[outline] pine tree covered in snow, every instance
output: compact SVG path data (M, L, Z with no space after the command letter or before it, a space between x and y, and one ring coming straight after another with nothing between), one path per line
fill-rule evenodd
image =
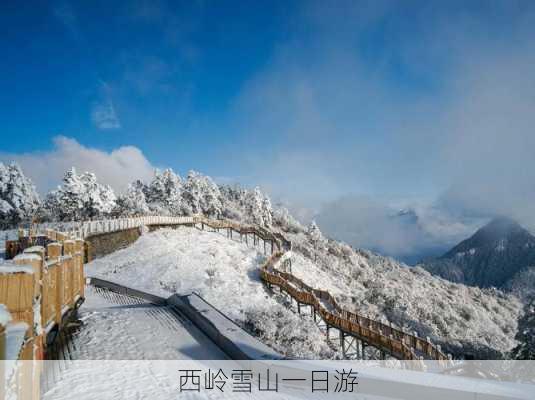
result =
M222 213L222 209L221 194L218 187L211 178L194 171L190 171L187 179L182 188L182 210L184 214L188 215L200 213L212 217L219 217Z
M262 202L262 213L263 225L268 227L272 225L273 221L273 211L272 207L271 202L268 196L264 195Z
M223 212L223 217L234 220L238 220L246 222L246 217L245 206L246 202L247 190L236 184L234 185L222 185L219 187L222 198Z
M524 269L519 272L509 281L505 287L505 289L516 295L520 299L524 302L535 296L535 267L531 266Z
M56 190L48 194L46 201L46 205L50 209L53 219L61 221L80 220L86 220L92 218L105 217L110 215L115 206L116 197L111 187L99 184L94 173L86 172L77 176L75 168L73 168L66 172L63 181L63 185Z
M20 167L16 164L12 164L7 166L0 162L0 225L7 227L11 227L22 221L31 219L34 214L37 210L40 204L40 200L32 181L24 175Z
M518 331L515 337L519 344L512 352L512 358L520 360L535 360L535 296L526 305L524 314L520 319L518 325Z
M257 187L252 190L246 190L237 185L231 186L224 185L219 188L223 199L223 215L227 218L238 220L243 222L255 224L268 227L272 225L274 212L269 197L265 194Z
M248 193L246 203L247 211L253 223L263 226L271 226L272 222L272 210L271 203L268 197L264 195L258 187Z
M307 234L309 237L312 243L317 247L324 245L325 239L320 229L315 221L313 220L309 225L307 229Z
M129 185L126 192L118 197L116 202L116 206L112 213L117 216L140 216L150 214L150 209L147 203L145 193L146 187L142 182L138 180Z
M221 194L226 202L234 204L235 206L242 207L245 205L245 199L248 191L237 184L234 185L221 185L219 188Z
M163 171L157 170L156 169L154 178L150 184L145 189L145 194L147 203L151 211L156 214L165 215L178 215L181 210L181 200L182 180L179 175L175 174L172 169L167 169Z

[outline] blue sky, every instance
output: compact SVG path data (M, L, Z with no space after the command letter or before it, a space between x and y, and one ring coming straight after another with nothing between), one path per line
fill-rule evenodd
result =
M124 144L137 145L155 164L170 165L180 170L195 167L214 172L223 166L219 148L240 139L240 132L228 128L228 114L243 85L267 62L277 43L290 34L288 14L295 12L282 2L275 3L264 11L250 2L237 3L232 8L222 3L172 2L115 2L97 2L34 3L23 8L19 3L3 4L3 43L4 61L0 67L1 74L6 78L1 99L3 131L16 139L6 143L5 151L12 152L43 150L52 146L51 138L59 134L74 138L84 145L110 150ZM96 103L111 104L121 127L116 129L100 129L90 117Z
M43 192L57 184L68 163L83 169L94 169L101 180L121 189L136 176L149 180L152 167L171 167L183 175L193 168L222 181L259 185L305 218L316 215L330 234L393 254L430 239L428 247L449 244L471 231L482 219L506 213L534 226L535 162L530 149L534 147L535 51L535 9L530 1L359 1L233 2L199 1L175 2L141 1L119 2L4 2L0 5L1 49L0 124L3 138L0 159L19 161ZM409 243L399 239L404 226L390 226L390 213L405 206L418 210L421 226ZM351 214L350 225L341 232L332 211L342 209ZM378 226L376 233L364 235L357 233L371 224ZM386 244L381 241L385 231L395 232ZM354 214L375 216L373 220L354 218Z

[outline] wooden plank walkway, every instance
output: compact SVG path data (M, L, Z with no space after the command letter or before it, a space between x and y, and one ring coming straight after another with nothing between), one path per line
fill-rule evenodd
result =
M173 307L166 305L157 305L141 298L117 293L106 289L86 286L86 302L80 307L77 318L72 321L62 330L53 345L48 348L45 372L42 376L42 382L45 392L61 379L62 374L77 360L228 360L227 355L220 349L186 318Z

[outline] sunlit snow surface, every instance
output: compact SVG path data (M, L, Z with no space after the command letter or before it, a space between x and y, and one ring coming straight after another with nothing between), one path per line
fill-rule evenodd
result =
M208 232L185 227L175 230L165 229L144 235L131 246L94 261L86 265L86 275L95 276L166 297L174 293L185 294L195 291L228 316L253 332L274 349L290 356L304 358L335 358L338 351L328 346L323 334L315 324L310 316L300 316L288 309L267 292L260 279L259 273L261 264L265 259L262 245L253 248L251 239L248 246L238 238L228 239L225 233Z
M86 290L86 301L79 310L79 318L82 322L82 326L74 334L69 345L69 358L80 360L97 360L101 359L122 360L154 360L169 359L173 360L196 359L227 359L226 355L205 336L189 321L179 315L175 315L167 306L156 306L143 301L120 295L98 293L96 289L89 286Z

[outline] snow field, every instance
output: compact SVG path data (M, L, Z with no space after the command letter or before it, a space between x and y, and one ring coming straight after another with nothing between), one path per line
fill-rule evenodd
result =
M184 227L175 230L165 229L144 235L131 246L94 261L86 265L86 274L117 282L134 288L151 292L163 296L168 296L175 293L184 294L195 291L228 316L249 330L274 349L289 356L304 358L335 358L338 354L328 346L323 334L310 317L296 314L281 304L267 292L260 279L260 267L265 258L260 249L251 248L236 240L227 239L225 235Z

